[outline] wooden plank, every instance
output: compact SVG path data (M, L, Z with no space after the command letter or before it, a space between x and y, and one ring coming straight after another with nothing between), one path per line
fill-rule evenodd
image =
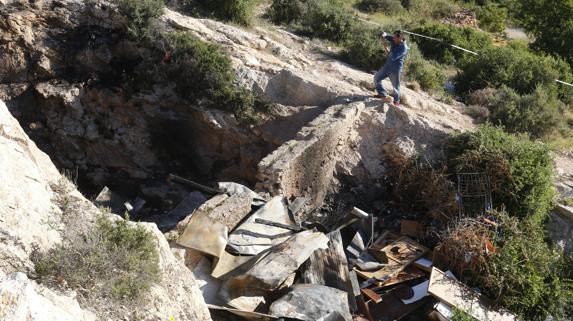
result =
M480 321L517 321L516 317L508 311L497 311L490 309L490 304L487 299L475 292L465 285L456 280L449 277L442 271L433 267L430 278L430 283L428 288L428 292L437 299L447 304L455 307L469 314Z
M378 303L382 301L382 298L376 293L370 289L366 288L361 290L362 294L366 296L368 299L373 301L376 303Z
M380 279L391 278L397 275L409 265L416 260L423 256L428 250L427 248L411 239L407 237L400 237L400 238L389 244L379 251L384 253L388 259L388 261L386 265L378 270L370 272L362 271L359 270L355 267L357 274L364 278L369 279L373 278ZM370 252L373 249L369 249Z
M326 235L329 239L328 248L323 250L316 250L305 263L301 266L301 279L303 283L323 285L341 290L348 293L349 300L349 304L352 309L356 309L356 302L352 294L352 286L349 277L348 262L345 254L341 235L339 231L334 231Z
M373 320L369 313L368 308L361 293L360 285L355 271L349 271L349 278L352 288L352 294L356 303L356 308L352 311L356 312L357 311L368 318L369 320Z
M383 287L388 287L397 284L412 280L423 277L425 276L424 272L419 269L412 266L409 266L402 271L398 273L395 277L393 277L386 282L384 282Z

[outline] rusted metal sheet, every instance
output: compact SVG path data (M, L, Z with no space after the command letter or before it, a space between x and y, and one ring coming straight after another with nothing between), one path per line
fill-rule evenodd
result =
M258 218L279 223L295 226L294 222L289 215L287 205L282 197L274 197L262 207L249 217L230 234L228 245L231 252L235 254L251 255L255 255L272 247L272 246L283 242L291 236L293 232L287 229L257 223L254 221Z
M284 283L287 278L297 271L301 264L308 259L315 250L327 248L328 239L323 233L310 231L304 231L293 236L287 240L256 256L241 266L241 273L227 280L223 285L221 289L220 296L231 306L248 311L253 311L262 301L262 297L276 289ZM247 302L248 298L258 298L253 302L252 300Z
M284 296L273 303L270 307L270 314L278 317L293 318L305 321L328 320L339 320L352 321L349 309L346 292L326 286L313 284L297 284Z

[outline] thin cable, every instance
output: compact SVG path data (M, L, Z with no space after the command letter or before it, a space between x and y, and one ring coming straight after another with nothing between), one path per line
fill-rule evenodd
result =
M479 55L478 53L461 47L456 45L446 43L441 39L431 37L411 32L405 30L401 30L405 33L424 38L440 42L441 43L445 44L452 47L477 56ZM371 24L381 27L383 27L383 26L377 23L363 19L359 17L358 16L358 20ZM573 87L573 84L569 83L556 79L555 80L556 82L562 84Z

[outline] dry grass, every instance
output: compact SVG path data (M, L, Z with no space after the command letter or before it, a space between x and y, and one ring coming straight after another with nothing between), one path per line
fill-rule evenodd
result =
M491 225L484 223L484 219L462 218L455 221L445 230L441 234L441 245L435 250L440 256L445 264L456 273L461 276L468 271L472 274L487 270L487 261L488 251L486 245L493 241L493 231Z
M413 157L408 158L395 146L386 149L386 160L389 165L389 178L394 182L393 191L393 195L395 200L401 208L410 211L422 212L426 215L446 222L458 215L459 209L455 195L456 192L454 183L450 179L445 166L434 167L427 161Z

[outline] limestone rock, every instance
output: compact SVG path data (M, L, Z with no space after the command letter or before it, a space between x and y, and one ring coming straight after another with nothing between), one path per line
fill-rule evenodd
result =
M57 216L58 210L52 203L53 194L49 184L59 180L60 176L57 170L48 157L36 147L34 143L30 141L16 120L12 117L4 103L0 101L0 169L0 179L2 183L0 187L0 238L2 242L0 248L0 268L6 272L13 272L15 267L30 267L28 255L32 248L32 244L36 244L40 249L47 250L60 240L59 234L52 229L47 222L52 221L58 224ZM21 219L24 214L26 219Z
M59 230L62 224L55 198L65 193L76 200L73 208L83 214L82 221L90 221L100 211L76 191L57 190L55 183L61 179L60 174L47 156L36 147L8 111L4 103L0 101L0 168L0 178L3 182L0 188L0 241L0 298L0 320L94 320L93 315L82 310L74 299L61 296L27 279L25 275L17 272L33 273L33 265L29 259L34 245L43 252L61 241ZM166 311L179 320L210 320L210 315L195 282L192 272L181 262L176 259L164 237L154 224L138 223L143 225L152 232L156 239L160 261L161 282L153 286L147 296L143 308L149 320L168 319Z
M77 301L72 298L60 295L32 281L23 273L19 272L7 275L0 275L0 309L0 319L6 321L96 321L95 315L91 312L81 309Z

